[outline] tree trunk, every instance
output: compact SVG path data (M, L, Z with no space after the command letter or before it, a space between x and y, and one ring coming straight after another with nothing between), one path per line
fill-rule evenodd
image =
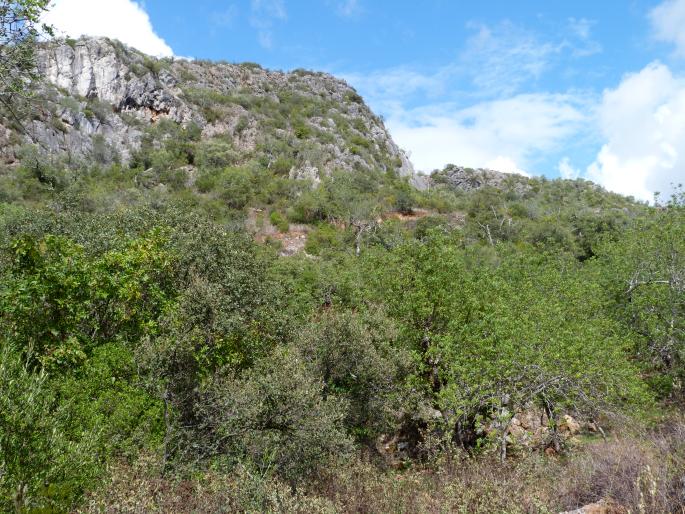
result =
M561 446L561 442L558 430L557 418L553 404L547 400L544 400L544 406L552 432L552 442L554 449L557 453L561 453L562 449Z

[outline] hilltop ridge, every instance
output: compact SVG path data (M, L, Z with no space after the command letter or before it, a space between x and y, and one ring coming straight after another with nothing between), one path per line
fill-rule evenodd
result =
M38 53L39 72L47 79L41 92L44 107L26 123L28 137L9 121L0 142L6 163L16 162L20 157L19 147L32 139L53 155L67 155L69 159L88 160L94 156L103 161L128 163L152 125L168 120L198 130L203 140L219 140L231 146L237 163L260 157L269 165L277 164L294 178L305 177L316 181L333 170L378 169L409 177L415 172L407 157L392 140L381 119L370 110L355 90L343 81L325 73L296 70L292 72L269 71L253 63L236 64L180 59L155 59L107 38L84 38L59 40L43 44Z

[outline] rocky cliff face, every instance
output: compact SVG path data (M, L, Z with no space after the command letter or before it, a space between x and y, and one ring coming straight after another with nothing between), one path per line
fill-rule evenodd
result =
M290 73L265 70L255 64L235 64L180 60L158 60L142 54L117 42L102 38L83 38L78 40L57 41L44 45L39 54L39 68L47 80L40 95L41 106L24 125L30 136L25 136L7 119L0 134L0 147L6 162L17 161L21 155L19 148L27 143L36 143L52 156L65 156L70 162L95 158L98 162L128 161L154 127L167 121L200 131L203 139L218 139L231 146L239 161L260 158L269 165L286 166L293 178L306 177L314 180L335 170L372 169L391 170L406 177L413 174L411 163L392 140L380 119L374 115L355 91L344 82L329 75L298 70Z

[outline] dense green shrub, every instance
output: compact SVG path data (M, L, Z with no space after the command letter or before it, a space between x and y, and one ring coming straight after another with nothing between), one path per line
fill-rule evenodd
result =
M272 164L271 162L270 168L274 174L287 176L295 165L295 161L291 158L281 156L276 159Z
M234 150L230 141L222 138L214 138L209 140L199 143L196 151L195 164L202 168L223 168L234 165L239 161L240 157L238 153Z
M287 220L280 212L276 211L272 211L269 218L272 225L273 225L281 232L287 232L289 228L289 224Z
M305 251L311 255L322 255L329 251L338 251L342 249L346 246L344 240L344 234L334 226L328 223L321 223L314 230L309 233L305 247Z
M60 402L45 373L32 371L19 352L13 350L8 340L0 340L0 471L0 509L6 512L47 511L69 511L85 489L91 487L99 472L101 463L97 453L95 441L98 437L98 427L89 426L89 430L72 437L71 417L68 412L68 402Z
M231 465L237 459L247 459L262 472L273 471L293 483L315 473L332 460L344 456L350 450L350 443L343 430L344 403L331 396L326 396L323 390L324 386L306 365L303 357L293 350L277 350L274 354L259 362L250 370L239 378L217 376L208 384L197 404L196 415L199 419L198 434L202 441L201 450L206 456Z
M397 335L392 321L374 312L369 326L350 312L327 311L318 319L313 320L301 336L299 346L313 365L317 375L323 377L326 394L345 398L348 406L344 424L351 433L363 439L389 432L397 428L397 412L401 411L403 392L401 388L402 378L410 369L410 357L394 344Z
M225 168L218 179L217 189L219 197L232 209L243 209L251 200L254 194L253 190L251 173L247 170L240 168Z

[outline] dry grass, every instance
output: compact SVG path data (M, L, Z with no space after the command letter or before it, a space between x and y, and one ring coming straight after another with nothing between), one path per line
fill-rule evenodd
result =
M552 458L539 454L530 454L502 465L497 460L486 457L470 458L462 455L428 465L415 466L402 471L381 470L377 465L360 460L327 470L317 481L295 492L288 486L273 479L261 477L241 467L229 476L209 473L192 479L181 480L159 479L154 460L144 459L134 466L121 466L113 470L113 481L89 499L82 512L160 512L189 513L193 512L410 513L557 513L610 498L634 514L685 513L685 421L677 420L664 425L657 431L585 441L568 458Z
M574 457L565 468L559 491L560 499L565 506L587 504L602 498L611 498L635 513L685 513L685 421L681 419L668 422L657 430L647 433L613 438L606 442L597 442L587 445L582 453Z

